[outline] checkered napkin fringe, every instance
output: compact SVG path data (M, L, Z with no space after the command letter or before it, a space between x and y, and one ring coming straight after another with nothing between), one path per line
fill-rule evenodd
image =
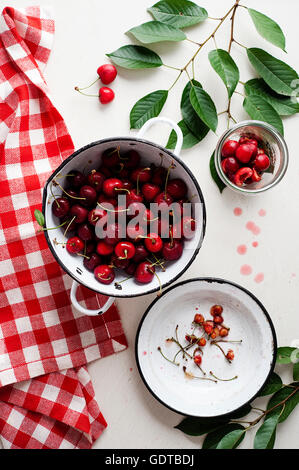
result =
M49 98L49 92L42 73L50 53L54 31L54 23L47 11L38 7L32 7L21 10L6 7L0 17L0 373L0 440L5 448L87 448L100 435L106 424L94 398L94 392L85 364L94 360L125 349L127 345L117 309L114 305L101 317L84 316L71 308L69 296L71 280L60 268L50 253L43 234L39 233L33 214L35 209L41 209L42 190L49 175L73 150L73 144L63 120ZM78 299L89 308L98 308L106 299L82 288L78 293Z

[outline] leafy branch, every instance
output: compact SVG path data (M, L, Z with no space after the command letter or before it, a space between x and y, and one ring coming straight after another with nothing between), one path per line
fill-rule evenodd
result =
M283 134L282 116L299 113L299 105L296 98L298 90L298 73L287 64L259 48L249 48L238 41L235 37L235 24L238 8L246 10L257 31L263 38L285 51L285 37L279 25L273 20L262 13L240 4L240 0L236 0L226 13L218 18L210 18L205 8L201 7L189 0L161 0L147 10L155 19L130 29L128 33L144 45L168 41L174 42L187 41L198 46L196 50L182 67L165 64L159 55L147 47L133 44L123 46L107 55L115 64L129 69L158 68L163 66L178 72L174 80L167 90L159 90L151 92L136 102L130 112L130 128L139 128L149 119L159 115L169 95L183 75L188 79L181 98L182 120L178 123L183 133L183 149L191 148L202 140L210 130L216 132L219 115L226 114L229 128L230 122L237 122L231 111L232 98L235 93L244 96L243 107L251 118L264 121L274 126ZM209 51L209 60L212 67L224 83L228 94L228 105L224 111L218 112L212 98L196 78L195 60L200 52L213 39L216 49ZM231 54L234 43L246 51L248 59L259 77L241 83L239 69ZM197 41L189 38L183 29L207 21L217 21L217 25L205 40ZM219 29L229 19L231 23L228 49L222 49L217 47L215 37ZM176 135L172 132L167 143L167 147L173 149L176 143ZM236 90L239 83L244 87L244 94ZM211 173L218 185L217 175Z
M185 418L175 427L186 434L194 436L200 436L206 434L202 448L227 449L237 448L244 438L247 431L258 425L263 419L263 422L256 433L254 441L254 448L259 449L269 449L274 447L276 432L278 424L286 420L291 413L299 403L299 374L298 349L289 347L283 347L278 349L276 364L292 364L293 368L293 376L294 382L284 386L279 375L273 372L265 385L259 394L259 397L272 395L268 402L266 409L255 408L252 404L247 404L237 411L232 413L228 416L216 418ZM256 411L260 412L259 417L249 420L246 415Z

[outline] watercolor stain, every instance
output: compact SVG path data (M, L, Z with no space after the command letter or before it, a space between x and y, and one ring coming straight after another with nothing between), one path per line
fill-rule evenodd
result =
M249 221L248 223L247 221L246 228L250 231L255 235L258 235L261 231L259 227L252 221Z
M259 216L263 217L266 216L266 211L264 209L260 209L259 213L258 211Z
M147 355L147 351L143 351L143 355L146 356Z
M239 207L234 208L234 212L233 210L235 216L240 216L242 213L243 212L241 208Z
M242 266L241 265L240 272L243 275L250 275L252 272L252 267L249 265L246 264Z
M261 283L264 279L264 275L263 273L259 273L255 276L254 281L257 283Z
M253 243L252 241L252 245L254 248L258 247L258 243L259 242L255 241Z
M246 245L242 244L243 245L239 245L237 248L237 252L241 255L242 255L246 254L247 250L247 249Z

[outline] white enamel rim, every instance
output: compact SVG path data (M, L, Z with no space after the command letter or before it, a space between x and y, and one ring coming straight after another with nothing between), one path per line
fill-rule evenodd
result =
M142 379L150 392L158 401L173 411L186 416L207 418L222 416L237 410L254 399L262 388L274 369L277 349L277 342L275 330L269 314L261 303L250 291L230 281L214 278L195 278L180 282L164 291L162 295L151 303L140 322L136 336L135 351L137 366ZM179 323L179 337L182 338L193 318L197 301L202 304L203 310L199 309L199 313L207 314L207 308L216 303L222 304L224 308L224 323L231 327L229 338L236 339L240 333L243 337L243 344L222 344L224 349L232 348L236 354L235 360L229 365L218 348L208 345L208 350L204 350L203 367L207 372L212 369L215 374L222 378L239 376L237 380L217 383L185 378L182 369L183 363L178 367L167 362L157 350L158 345L162 347L164 354L171 358L178 348L172 344L168 349L163 341L174 334L175 326ZM199 375L193 366L187 363L187 369Z
M186 242L183 255L178 261L169 263L167 271L159 274L163 288L176 280L192 264L200 249L205 234L206 216L204 199L196 178L180 158L169 150L150 141L140 138L150 126L158 122L166 123L177 132L177 144L174 152L179 152L182 144L182 134L180 128L168 118L160 117L147 121L136 137L123 137L109 138L94 142L78 150L65 160L52 174L45 185L43 196L43 211L46 227L52 227L57 225L57 220L52 214L50 202L51 195L49 182L60 172L66 174L75 169L81 169L85 167L91 169L100 165L99 155L106 149L113 146L120 145L122 150L126 151L132 148L139 150L145 163L160 163L161 159L160 155L164 154L165 162L175 161L176 167L172 172L173 176L183 178L187 185L189 197L193 196L192 203L200 202L200 221L197 225L194 238ZM46 240L56 260L64 270L75 280L71 290L71 299L76 309L87 315L98 315L104 313L113 300L96 310L88 310L78 303L76 299L76 291L79 283L96 292L114 298L119 297L121 298L139 296L159 291L159 282L155 277L149 285L137 285L132 279L126 282L122 291L117 290L113 285L104 285L97 282L92 274L84 268L82 260L68 254L62 249L61 245L55 245L54 240L57 236L57 231L45 231ZM118 281L124 278L123 273L114 279ZM64 240L61 231L58 238L60 242ZM59 182L64 186L64 179Z

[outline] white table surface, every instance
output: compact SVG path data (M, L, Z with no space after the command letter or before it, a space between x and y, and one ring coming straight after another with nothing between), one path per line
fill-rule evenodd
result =
M285 135L290 151L290 163L288 172L277 188L256 197L242 197L227 189L221 196L209 173L209 159L218 138L211 131L205 140L194 148L183 152L183 158L197 177L206 201L208 218L206 235L203 246L195 262L181 278L186 279L198 276L211 276L222 277L239 283L253 292L267 307L276 328L279 345L288 345L299 336L298 302L299 258L298 254L299 224L298 214L299 195L298 117L285 118ZM166 68L138 71L129 71L119 68L119 74L112 86L116 94L114 102L105 107L100 105L96 98L82 97L74 91L74 85L86 85L95 79L97 66L107 61L104 54L132 41L125 33L128 29L151 19L145 9L156 2L148 0L110 0L106 2L98 0L37 0L40 5L51 5L56 23L56 32L53 50L46 71L46 78L57 106L64 117L77 148L103 137L129 135L129 111L137 99L154 90L168 88L176 76L176 72ZM189 437L174 429L181 417L163 406L152 397L139 377L134 356L134 343L137 326L146 308L154 298L156 294L117 301L130 348L125 351L92 363L89 367L99 404L109 426L95 444L94 448L199 448L203 439L196 437ZM298 69L298 22L299 4L293 0L276 0L243 0L243 4L262 11L278 21L287 36L287 55L258 36L245 10L240 8L237 14L235 38L251 47L261 47ZM224 86L208 63L207 52L215 47L212 40L200 53L196 62L196 77L215 100L219 112L225 109L227 97ZM159 45L153 47L169 65L183 66L195 50L195 45L185 42ZM275 448L299 448L299 408L279 427ZM179 106L181 92L186 82L185 76L171 93L161 114L179 121L180 117ZM207 8L210 16L222 16L232 4L234 0L202 0L196 3ZM241 70L241 80L245 81L254 76L243 49L233 44L233 55ZM195 40L205 39L216 26L216 21L208 20L204 24L189 29L188 35ZM242 108L242 97L236 94L233 99L232 112L240 121L247 117ZM147 138L165 145L169 129L152 129ZM217 38L218 47L228 48L229 22L221 28ZM254 221L262 230L256 238L244 227L248 221ZM244 264L252 265L253 274L249 276L240 275L240 267ZM32 0L9 1L10 6L21 7L33 4ZM252 430L240 447L251 448L254 435ZM217 132L219 136L226 129L226 118L222 115ZM236 250L239 244L247 244L247 255L240 256ZM243 209L243 216L237 217L232 213L235 206ZM254 280L255 274L264 273L264 281L258 284ZM260 245L255 249L250 245L255 238ZM266 217L259 216L260 209L266 210ZM285 373L285 381L292 379L289 373Z

